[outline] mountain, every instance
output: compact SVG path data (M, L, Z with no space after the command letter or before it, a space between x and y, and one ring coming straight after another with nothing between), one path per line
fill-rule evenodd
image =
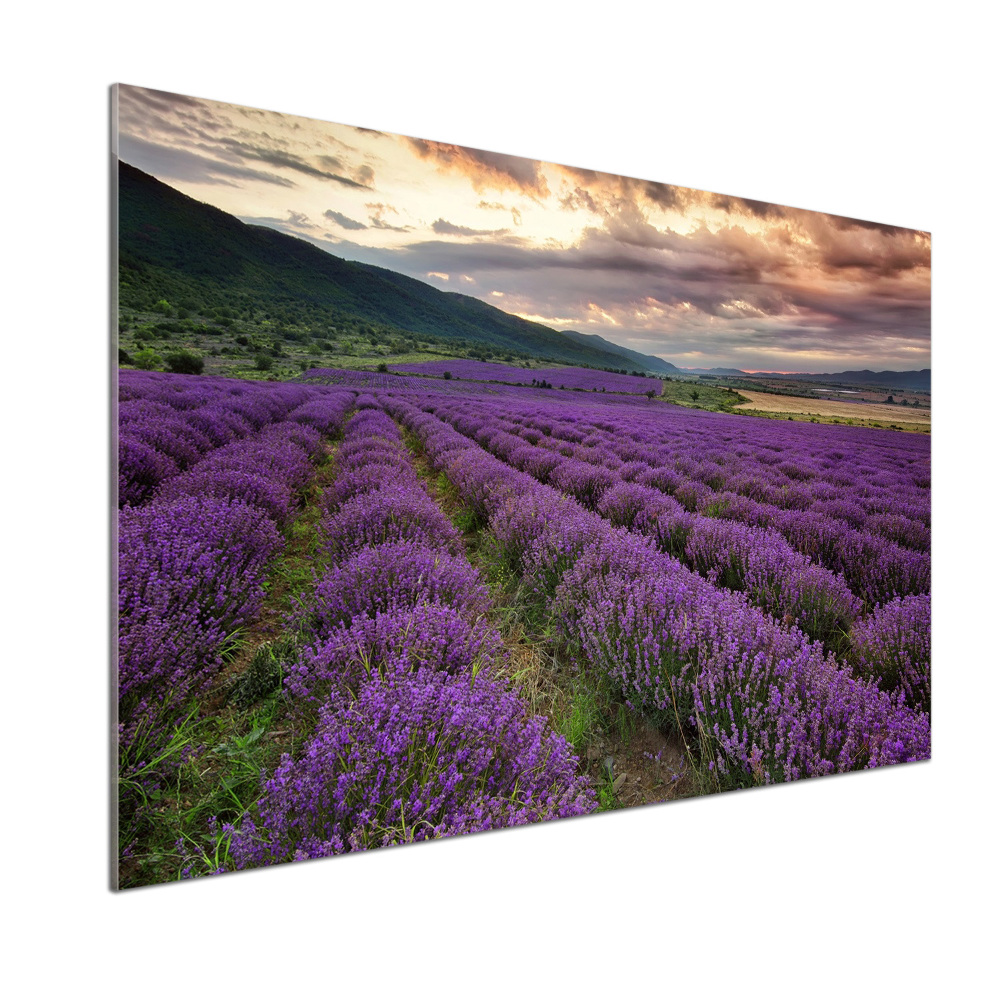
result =
M605 351L618 354L628 361L630 367L666 375L675 374L681 374L681 370L669 362L655 356L645 355L627 348L617 345L596 334L586 334L567 330L563 334L581 344L591 345Z
M342 259L300 239L261 226L249 225L222 211L187 196L123 161L119 161L119 289L121 305L148 312L158 300L257 308L292 320L335 325L345 321L377 323L444 341L524 353L552 361L619 369L624 367L621 349L572 338L545 326L516 317L472 297L444 291L391 270Z
M679 374L698 375L733 376L746 376L749 374L741 370L730 368L715 367L710 369L700 368L686 368L677 370Z
M837 383L917 390L931 390L931 369L905 371L884 371L874 372L870 370L846 371L831 373L799 373L789 374L754 372L751 377L770 377L793 380L827 383Z
M813 373L745 372L737 369L716 367L708 369L700 368L686 368L677 370L679 374L692 375L708 375L749 378L778 379L789 381L804 381L824 383L836 383L916 390L931 390L931 369L904 371L887 371L874 372L870 370L848 371L833 373Z
M931 390L931 369L908 371L884 371L874 372L870 370L846 371L830 374L808 374L792 376L793 378L810 381L835 382L893 388L904 388L914 390Z

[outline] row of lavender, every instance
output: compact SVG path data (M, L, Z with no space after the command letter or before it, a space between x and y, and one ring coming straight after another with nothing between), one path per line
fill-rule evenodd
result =
M306 648L285 682L300 728L312 731L300 756L287 755L270 779L257 806L231 834L230 857L238 869L584 813L596 805L586 779L579 777L566 741L549 731L543 719L529 717L524 702L500 678L506 654L497 632L488 624L489 593L463 554L460 536L421 485L394 423L370 397L361 396L358 413L348 421L338 456L338 476L323 498L329 510L322 533L333 559L332 569L317 583L312 605L298 623Z
M654 469L645 462L626 463L605 443L595 441L581 429L566 430L581 419L577 411L560 420L558 415L534 416L517 412L511 404L484 401L472 412L448 399L427 398L425 406L511 465L571 495L608 518L654 538L660 546L721 585L748 592L755 602L780 618L788 617L816 638L828 641L842 635L862 611L862 601L870 607L912 594L927 594L930 582L929 554L904 547L872 532L853 528L825 513L781 509L739 498L769 514L746 523L734 519L726 494L715 494L703 487L708 496L684 505L683 489L665 481L663 469ZM619 428L617 451L625 450L635 437L665 435L670 425L660 423L634 432Z
M385 372L315 367L307 370L296 380L300 383L333 386L361 391L368 390L425 390L430 383L439 391L459 395L467 395L470 391L478 394L494 394L507 387L501 386L489 386L460 381L436 380L430 382L427 376L407 375L401 372Z
M786 628L747 602L742 595L718 589L640 536L611 524L568 497L505 464L434 415L401 396L383 404L418 437L435 469L444 471L496 539L509 562L538 594L562 640L590 667L616 683L631 706L674 714L687 735L699 734L722 786L763 783L924 758L930 754L930 720L918 704L908 704L905 690L882 691L875 679L859 679L796 628ZM881 665L876 629L869 645L873 672Z
M492 381L516 385L531 385L544 382L554 387L640 395L650 392L660 396L663 386L659 379L637 375L626 375L595 369L572 367L530 369L467 359L451 359L408 364L400 363L391 365L390 370L415 374L442 377L446 372L455 379L466 380Z
M530 400L507 398L486 403L496 427L532 443L597 466L625 471L627 478L678 496L690 510L710 502L717 507L745 500L787 511L809 511L851 527L868 530L912 548L926 550L929 544L929 455L927 438L868 430L864 439L842 427L788 427L776 422L688 412L674 407L596 406L555 399L540 405Z
M124 370L119 373L118 450L119 507L146 503L164 482L191 468L214 449L245 439L269 424L286 419L295 411L299 423L309 423L310 404L322 406L314 390L298 385L245 382L229 379L173 375Z
M295 514L298 496L313 474L313 460L321 453L323 438L335 433L354 402L354 394L332 392L314 400L279 386L256 391L248 400L234 392L234 410L242 411L235 426L226 419L228 400L217 398L207 405L177 406L178 420L161 413L160 425L188 445L185 429L196 425L182 416L204 417L206 426L235 429L234 440L186 456L186 471L172 470L142 505L126 504L119 513L118 720L120 770L125 782L142 773L142 785L155 786L161 776L156 763L174 728L189 709L191 699L204 691L221 667L227 638L254 618L261 605L267 569L284 544L283 532ZM125 389L128 403L161 406L164 394L173 402L203 398L200 381L196 389L181 376L162 384L156 378L130 380ZM123 808L133 808L143 789L132 787L133 801L122 801ZM223 398L229 387L217 385Z

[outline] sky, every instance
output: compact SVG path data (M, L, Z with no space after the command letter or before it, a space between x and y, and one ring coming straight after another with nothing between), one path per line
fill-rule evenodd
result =
M390 268L445 290L475 296L505 311L560 329L592 334L683 367L735 367L746 371L829 372L852 369L905 370L930 368L930 237L928 233L417 138L124 85L119 86L119 157L177 189L253 224L264 225L306 240L338 256Z

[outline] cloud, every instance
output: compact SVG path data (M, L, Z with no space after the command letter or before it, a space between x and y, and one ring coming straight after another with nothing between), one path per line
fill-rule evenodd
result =
M592 195L588 192L586 188L576 185L572 191L560 199L560 204L564 209L571 210L585 209L595 214L600 214L601 209Z
M359 179L355 179L317 167L303 158L284 151L230 138L226 138L220 141L224 147L247 159L256 160L304 174L313 177L333 181L344 186L355 188L371 188L374 174L370 167L361 167L356 173Z
M875 230L886 236L895 236L907 233L911 231L895 226L874 222L833 215L827 215L827 217L836 228L843 229L858 228L862 229Z
M412 231L414 227L410 225L393 225L384 218L387 214L400 215L399 210L393 205L380 202L364 204L370 213L369 222L371 228L385 231L404 232Z
M737 212L749 215L759 219L773 219L785 217L789 210L785 207L761 201L739 197L724 195L713 195L711 199L713 207L718 208L729 213Z
M403 233L413 231L414 227L411 225L396 226L389 223L382 219L373 219L370 223L371 228L376 229Z
M464 180L478 193L469 206L502 215L458 215L462 194L446 184L430 225L418 224L427 237L393 249L361 245L378 229L407 234L420 213L403 183L380 189L353 218L329 208L315 226L306 213L315 200L284 198L329 190L329 184L373 193L377 181L388 183L371 152L382 133L333 126L161 92L121 87L119 97L122 158L168 181L219 186L219 204L233 205L241 187L253 190L243 210L260 214L249 219L306 240L340 256L386 267L444 287L475 290L509 311L608 335L616 342L684 364L726 364L769 370L821 370L817 357L841 358L836 367L925 367L929 362L930 235L881 223L804 211L750 198L724 195L406 137L390 137L424 165ZM556 225L547 233L543 221L550 210L559 214Z
M432 230L440 235L452 235L466 237L503 236L509 233L509 229L482 230L456 225L439 217L432 225Z
M571 185L560 200L561 207L571 210L583 208L595 214L601 214L619 210L625 205L631 205L640 211L643 205L654 206L661 210L679 210L688 204L695 193L687 189L668 184L615 175L573 167L557 165L559 170L570 179Z
M465 175L477 192L487 189L502 190L516 190L540 199L550 193L539 161L460 146L413 138L405 137L408 144L422 158L434 162L440 170L454 172Z
M305 140L295 136L302 129L299 121L285 115L123 85L119 87L119 127L122 140L142 141L172 149L179 165L183 153L201 152L210 161L226 162L248 171L256 169L250 164L258 163L356 189L373 189L375 180L374 170L368 163L354 167L328 152L316 153L303 145ZM219 178L242 176L273 181L278 175L264 171L240 174L216 168L209 183L229 183ZM326 136L324 142L349 152L355 149L332 136ZM172 178L198 181L197 177L178 174L184 168L175 164ZM285 177L282 186L293 186L294 182ZM170 159L161 153L157 161L161 163ZM188 162L189 171L196 164Z
M364 230L368 228L365 224L356 220L350 218L332 209L328 209L322 214L327 218L334 222L342 228L346 230Z
M510 213L514 224L517 226L522 226L522 214L516 206L508 206L500 202L489 202L485 200L481 200L478 204L477 208L493 211L501 211Z
M177 147L167 146L122 134L119 138L119 155L121 159L161 179L200 184L217 184L240 187L239 181L257 181L281 187L291 188L295 186L294 182L277 174L219 160Z
M559 321L563 327L603 333L614 341L682 363L731 365L767 370L817 370L822 357L845 362L826 371L847 367L926 367L929 362L929 301L927 285L906 273L849 283L829 278L821 247L783 239L763 240L734 225L712 231L704 225L684 235L658 230L636 217L628 243L601 227L590 228L575 247L533 247L521 242L483 240L461 243L430 239L379 254L378 264L426 280L427 274L469 275L484 289L504 289L503 306L507 311Z

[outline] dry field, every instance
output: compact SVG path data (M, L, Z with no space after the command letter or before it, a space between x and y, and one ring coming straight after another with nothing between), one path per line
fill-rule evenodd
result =
M930 424L931 414L929 409L886 404L871 404L788 396L750 391L740 388L739 393L751 401L735 406L735 410L748 409L782 413L796 413L853 419L872 419Z

